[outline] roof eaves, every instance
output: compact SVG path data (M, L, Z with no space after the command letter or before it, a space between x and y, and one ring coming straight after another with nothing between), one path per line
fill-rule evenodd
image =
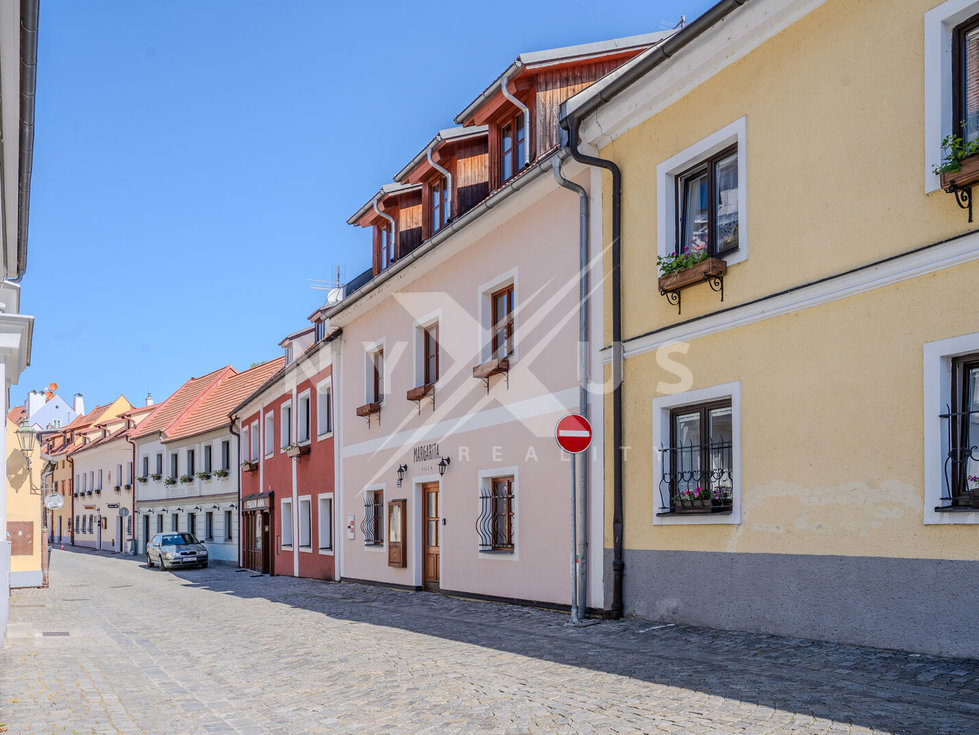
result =
M488 133L488 126L484 125L476 126L462 126L441 130L437 134L415 157L394 176L394 181L400 183L402 179L424 161L427 160L427 151L431 148L435 147L444 142L456 142L470 138L479 137Z
M353 225L363 216L373 209L375 203L379 201L386 196L397 194L405 193L412 190L421 189L421 185L410 185L393 182L392 183L384 184L378 192L374 195L347 220L347 224Z

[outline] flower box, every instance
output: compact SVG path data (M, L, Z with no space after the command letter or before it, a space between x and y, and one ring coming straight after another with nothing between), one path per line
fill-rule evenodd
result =
M252 472L258 470L258 463L254 462L246 461L241 464L241 468L242 472Z
M703 498L674 498L672 512L679 513L707 513L711 512L711 501L708 496Z
M120 485L116 485L113 489L117 492L121 491L121 487Z
M960 161L961 168L957 171L942 172L940 176L942 188L948 191L953 186L966 187L979 181L979 154L966 157Z
M509 368L509 361L507 357L500 359L494 359L474 367L472 373L474 378L485 379L498 374L507 373Z
M216 478L221 479L225 478L229 476L229 470L217 470L211 474Z
M180 477L180 482L184 484L189 484L193 482L195 478L193 476L189 475L185 475Z
M381 406L380 402L373 402L371 403L365 404L356 408L356 415L359 417L368 417L374 414L380 414Z
M724 260L717 258L708 258L698 263L681 271L659 277L658 282L659 290L661 294L678 290L714 277L723 277L727 271L727 265Z
M211 476L211 474L207 472L199 472L195 475L203 481L205 481L210 480Z
M310 453L310 445L304 445L301 446L297 445L293 445L286 448L285 451L286 455L290 457L296 457Z
M161 474L152 474L151 477L154 481L159 481L163 478Z
M420 386L408 390L406 394L407 399L411 401L419 401L434 393L434 384L428 384Z

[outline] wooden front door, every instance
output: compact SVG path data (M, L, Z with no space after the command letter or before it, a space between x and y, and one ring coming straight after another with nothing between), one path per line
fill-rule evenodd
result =
M270 530L269 513L264 510L244 514L243 518L244 528L244 545L247 568L260 573L269 573L269 536Z
M439 483L430 483L422 486L423 528L422 532L423 540L423 587L428 590L438 590L440 583L440 526Z

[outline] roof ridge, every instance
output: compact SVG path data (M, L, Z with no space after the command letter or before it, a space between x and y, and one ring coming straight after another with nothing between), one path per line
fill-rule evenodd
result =
M196 396L191 400L187 404L166 426L160 429L160 433L165 437L168 431L178 428L180 422L192 413L192 410L204 402L223 381L228 377L226 371L232 371L233 374L238 374L230 364L196 379L197 380L202 380L207 377L220 373L217 377ZM185 382L185 385L191 382L193 378Z

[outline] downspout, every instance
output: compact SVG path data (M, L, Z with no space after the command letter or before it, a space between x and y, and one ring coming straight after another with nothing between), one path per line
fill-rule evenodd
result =
M623 368L621 302L621 256L620 239L621 217L621 173L619 167L611 161L581 153L579 149L579 133L580 119L573 113L563 121L568 131L568 148L573 158L581 163L606 169L612 176L611 199L612 203L611 244L610 248L611 272L613 415L613 525L612 600L609 613L612 620L623 616L623 581L625 564L623 558L623 480L624 458L623 435L623 403L622 384Z
M74 483L74 479L75 475L74 470L74 460L70 455L66 455L66 460L69 465L69 470L70 474L69 479L69 485L71 489L71 528L71 536L70 543L73 547L75 544L75 526L74 499L76 489Z
M588 361L590 353L588 334L588 308L589 222L588 194L584 188L564 177L561 171L562 160L555 156L552 160L552 169L556 182L561 186L577 194L579 198L579 357L578 368L579 390L579 412L584 418L589 419L588 370ZM588 462L586 453L577 464L576 482L577 490L573 498L575 563L577 571L575 598L580 618L587 616L587 589L588 521L587 517L588 499Z
M34 140L35 97L36 91L36 66L38 38L37 34L39 10L39 0L21 0L20 57L20 105L18 209L17 260L18 270L10 281L16 283L22 279L26 271L27 263L27 243Z
M373 208L376 213L390 223L391 229L392 245L394 245L395 255L395 260L398 256L398 249L396 245L396 240L397 230L395 220L389 215L381 211L378 207L380 196L373 201Z
M237 472L237 512L239 523L238 532L237 555L237 566L241 569L243 536L242 533L242 511L241 478L242 471L241 462L236 460ZM240 460L240 432L235 430L235 423L237 416L233 413L230 417L230 433L237 438L239 452L233 455L229 447L229 465L233 456Z
M445 222L451 220L453 207L452 206L453 195L452 176L450 172L434 161L431 154L434 147L440 142L437 138L426 150L426 154L428 162L432 167L443 175L446 179L446 187L448 194L448 198L446 206L447 212L442 215Z
M508 88L510 70L508 69L501 81L501 91L504 97L510 101L522 111L523 115L523 126L525 147L522 167L529 165L530 159L530 139L529 120L530 116L528 107L511 93ZM522 68L523 64L518 59L514 65L518 70Z

